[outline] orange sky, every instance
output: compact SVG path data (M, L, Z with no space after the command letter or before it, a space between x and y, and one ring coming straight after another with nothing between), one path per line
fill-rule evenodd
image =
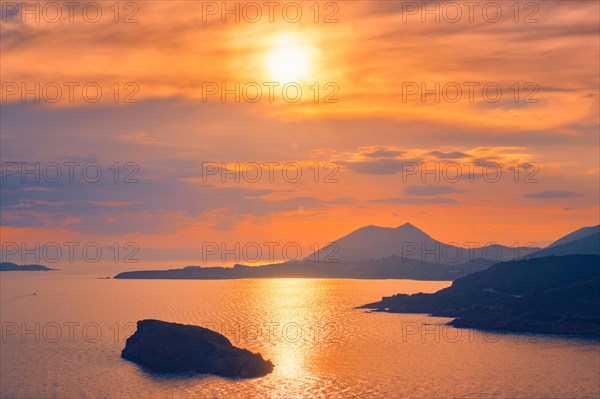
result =
M155 1L127 8L124 1L117 19L105 3L100 20L92 23L75 10L73 22L64 16L58 23L3 8L0 39L2 94L2 162L97 162L105 174L100 184L23 181L11 174L3 180L2 241L41 243L60 241L138 243L141 263L163 259L170 264L201 263L202 243L244 244L258 242L298 243L308 256L312 243L323 245L364 225L397 226L409 221L441 241L522 244L532 241L544 245L575 229L599 223L599 4L591 1L519 2L518 16L508 2L500 2L502 15L495 23L478 9L470 16L462 1L462 16L454 23L447 3L431 2L432 15L398 1L319 2L317 23L312 2L296 2L303 15L298 22L287 21L277 7L270 22L267 13L256 23L229 14L224 24L209 2ZM256 102L247 101L252 92L239 92L240 98L205 93L206 88L262 87L275 80L272 58L280 54L293 59L297 47L307 67L298 80L303 94L297 103L284 100L279 84L272 103L265 94ZM234 169L237 161L243 169L259 163L263 176L255 181L220 174L203 175L203 162ZM112 184L111 164L137 164L139 183ZM475 177L453 180L440 171L457 166L468 175L472 162L502 170L497 182L478 165L471 170ZM99 102L86 101L80 88L92 82L103 91ZM296 182L282 176L284 166L301 169L303 177ZM37 103L31 93L22 100L22 84L31 89L39 82L41 102ZM54 83L65 89L55 104L47 101ZM68 99L65 82L77 83L72 102ZM272 180L264 164L275 161ZM437 90L437 94L422 95L422 89ZM138 102L123 103L128 94ZM439 167L438 173L421 173Z

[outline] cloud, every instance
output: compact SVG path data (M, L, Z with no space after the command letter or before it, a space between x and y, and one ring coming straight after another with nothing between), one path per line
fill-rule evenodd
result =
M544 192L529 193L522 196L526 198L539 199L551 199L572 198L581 197L583 194L570 191L542 191Z
M403 197L397 197L393 198L378 199L369 201L369 202L381 204L395 204L418 205L422 205L445 204L458 204L458 201L453 199L437 197L435 198L425 198Z
M261 111L232 104L198 104L191 101L166 100L144 101L131 106L47 107L34 104L4 104L2 115L2 161L20 161L100 163L105 173L102 183L84 185L32 184L15 187L2 184L2 225L14 229L51 229L63 226L74 233L113 235L139 233L168 244L179 245L172 235L198 223L198 230L214 228L243 238L244 231L262 231L265 220L276 222L279 229L264 229L294 237L298 228L297 218L302 217L308 222L299 228L334 235L342 232L357 214L366 224L403 206L423 206L435 220L446 217L448 207L453 206L452 216L467 220L487 219L494 207L506 207L516 212L524 203L513 199L523 195L524 185L512 183L514 175L508 168L517 162L523 167L527 162L539 163L541 175L552 172L553 177L543 179L530 190L543 191L557 187L586 195L577 205L580 213L597 206L597 176L578 173L597 166L598 126L590 122L547 131L539 129L508 136L501 128L484 130L433 123L384 119L347 118L314 120L281 120ZM473 158L501 162L506 185L470 184L468 198L459 198L461 205L468 203L477 205L457 207L457 201L442 193L404 194L400 176L406 162L430 162L462 164L463 160L436 160L435 151L445 154L461 151ZM202 162L261 162L265 161L298 162L320 163L319 183L314 183L314 171L306 169L305 184L240 184L236 188L220 184L219 176L211 176L212 187L202 183ZM117 160L121 165L121 178L126 177L125 162L136 162L140 168L140 184L112 184L113 172L109 167ZM322 168L329 161L340 164L339 184L320 184L330 171ZM173 143L164 149L149 143L153 141ZM546 162L569 163L567 167L548 167ZM478 167L473 175L479 182L482 175ZM526 201L529 207L539 206L539 201ZM214 209L224 210L219 216L211 216ZM419 184L419 175L414 175L411 184ZM468 168L463 168L463 180L469 175ZM496 220L503 221L500 215L492 215ZM324 216L308 218L317 213ZM194 230L190 237L200 234Z
M450 152L432 151L427 154L442 159L456 159L465 158L469 157L469 155L465 153L456 151Z
M414 164L419 162L422 160L384 159L371 161L358 161L346 162L342 161L338 163L347 167L354 172L363 174L378 175L391 175L396 174L402 170L405 165L410 164Z
M21 175L3 175L0 216L3 226L22 227L58 226L68 224L70 228L84 234L130 234L135 233L156 234L174 230L181 218L195 219L214 209L226 209L231 221L226 225L231 226L249 216L258 217L303 209L312 210L327 207L328 201L310 196L299 196L290 191L257 185L249 187L203 184L196 183L198 179L189 182L180 176L173 178L172 171L165 169L139 175L137 183L114 182L114 176L104 169L105 178L93 183L77 178L72 181L66 178L53 182L43 179L36 182L35 176L29 175L23 183ZM276 193L283 197L275 200L267 197ZM178 165L168 165L172 168ZM28 169L34 168L29 164Z
M378 149L371 152L368 152L362 153L363 156L371 158L395 158L401 156L405 152L397 150L382 149Z
M405 188L404 192L408 195L415 196L434 196L444 194L463 192L465 191L453 186L443 185L413 185Z
M411 14L408 22L402 19L404 2L345 2L344 19L338 24L314 24L308 16L293 27L321 53L312 69L315 82L335 82L340 88L340 107L324 107L302 101L296 106L266 106L263 111L303 118L344 117L360 115L364 118L450 122L456 126L508 126L529 130L575 123L586 117L595 117L594 101L597 82L596 42L598 6L595 2L545 2L539 13L540 24L515 23L508 3L502 4L503 18L496 24L482 19L483 11L479 6L474 21L468 21L468 10L460 3L463 15L459 23L435 22L430 14L425 24L419 14ZM98 24L85 23L77 12L76 23L44 24L10 22L2 25L3 81L32 83L32 76L39 82L98 81L104 88L119 82L137 82L142 99L184 98L200 101L202 82L245 82L266 80L264 54L269 51L274 34L281 25L267 23L265 17L257 24L222 23L217 16L208 23L203 23L201 2L139 2L139 24L114 24L109 9L104 9L105 18ZM448 82L501 82L505 93L502 99L512 104L485 102L479 94L474 102L468 101L466 93L460 103L422 103L420 95L415 95L415 102L402 102L402 84L407 81L444 84ZM556 92L540 92L541 103L534 109L521 109L525 102L511 100L513 93L509 87L515 82L525 84L533 79L539 80L540 87L547 87L549 82L560 82ZM431 62L431 53L444 62L442 68ZM172 50L168 57L163 56L165 47ZM364 29L349 29L358 22ZM74 58L80 68L70 68ZM412 139L402 130L401 138ZM113 96L104 95L102 101L108 100ZM19 96L11 96L11 101L18 101ZM530 14L521 9L523 18ZM304 7L306 17L311 11Z
M140 132L142 133L134 133L124 134L117 136L116 140L121 142L130 143L150 145L174 145L166 141L162 141L155 138L146 133Z

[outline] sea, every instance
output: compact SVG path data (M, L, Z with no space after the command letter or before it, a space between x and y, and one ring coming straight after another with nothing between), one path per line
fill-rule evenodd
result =
M0 398L387 398L600 398L600 346L598 341L576 337L486 332L447 326L450 319L433 317L423 314L394 314L367 311L356 307L396 293L434 292L450 285L447 281L318 279L176 280L131 280L105 279L106 268L71 268L49 272L1 272L0 277ZM206 327L223 334L235 345L260 353L275 364L274 371L265 377L253 379L231 379L208 375L188 374L155 374L121 358L126 339L135 331L137 320L156 319Z

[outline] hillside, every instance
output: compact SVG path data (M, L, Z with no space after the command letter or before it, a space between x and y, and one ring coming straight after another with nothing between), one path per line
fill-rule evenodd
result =
M532 254L528 257L534 258L550 256L561 256L575 254L589 254L600 255L600 233L593 233L593 234L572 240L560 240L548 247ZM560 242L565 242L562 244L555 245Z
M600 335L600 255L569 255L560 257L549 257L499 263L487 269L456 280L450 287L432 294L397 295L390 297L384 297L381 301L365 305L364 308L397 313L427 313L432 315L457 318L450 324L460 327L518 332L589 335Z

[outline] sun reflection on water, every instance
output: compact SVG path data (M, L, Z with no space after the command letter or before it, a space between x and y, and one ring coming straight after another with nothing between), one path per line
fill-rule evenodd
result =
M272 317L269 322L274 327L276 344L272 349L273 362L276 364L277 374L283 377L290 378L305 377L311 374L311 367L315 346L318 342L318 325L322 318L319 303L327 300L325 290L321 289L323 284L315 283L314 279L291 278L287 279L274 279L257 281L257 289L262 297L259 302L269 309L267 313Z

